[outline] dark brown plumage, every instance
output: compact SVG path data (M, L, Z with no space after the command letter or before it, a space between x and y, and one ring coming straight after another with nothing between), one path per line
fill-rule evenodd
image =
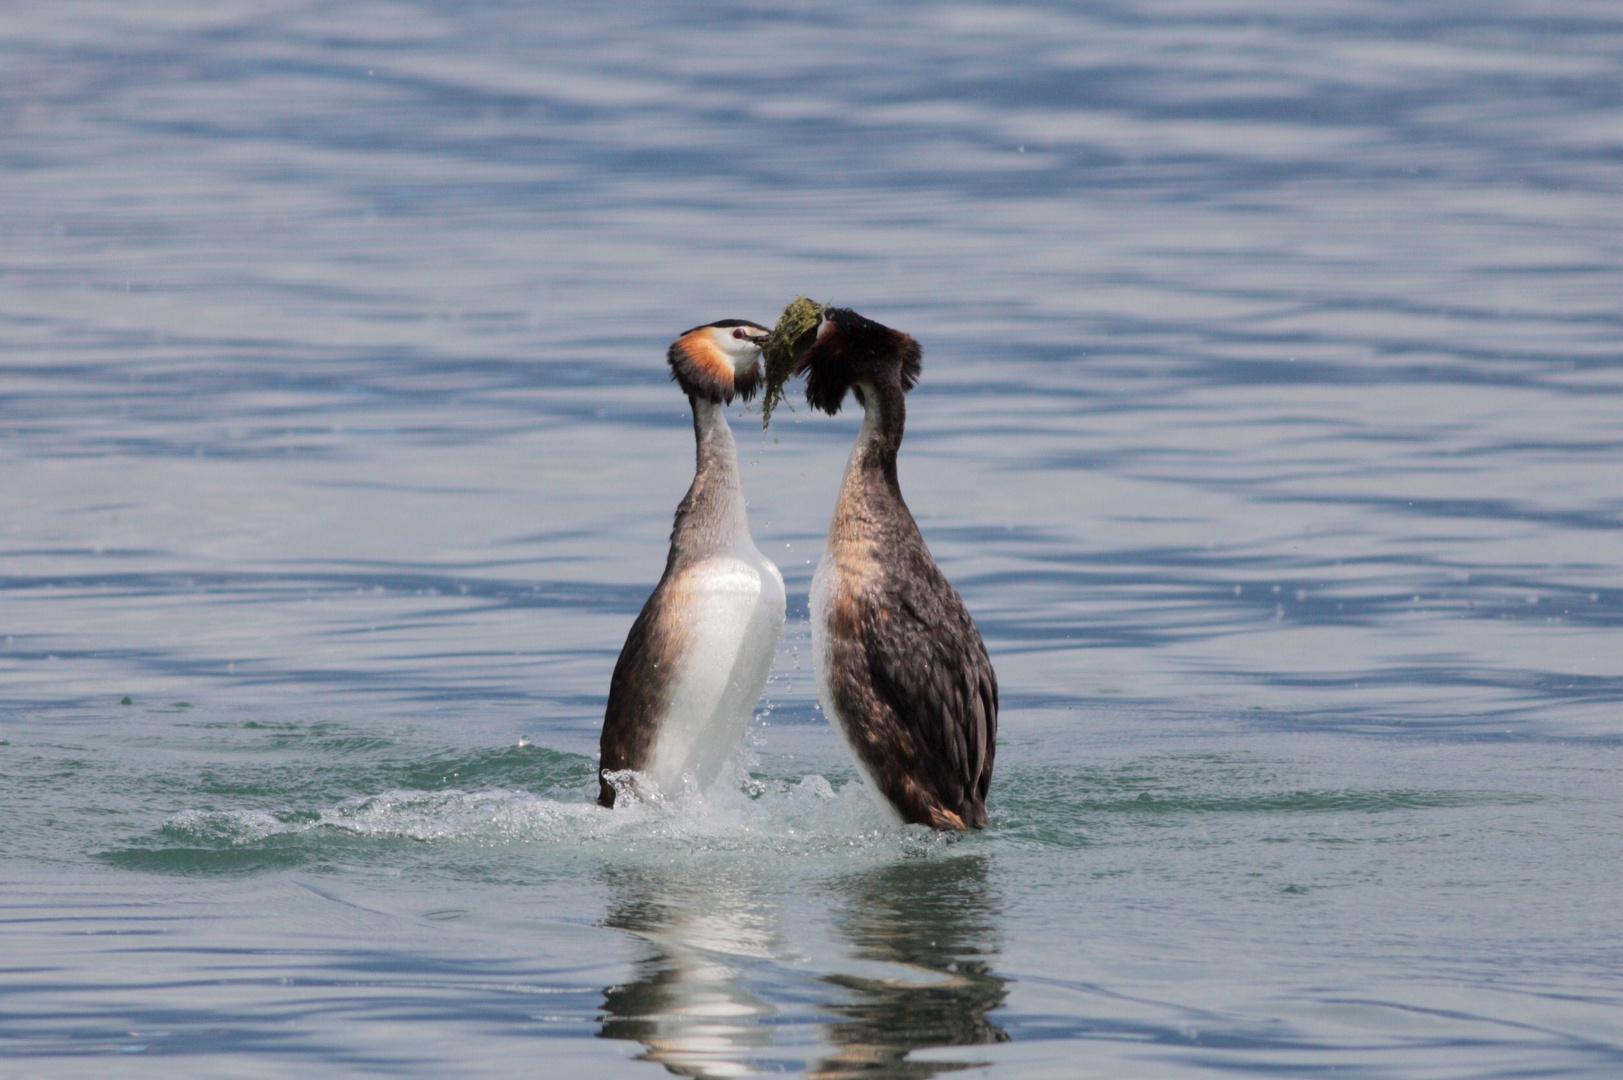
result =
M617 793L604 774L629 769L644 770L660 730L651 720L664 716L670 705L671 675L684 651L681 628L665 615L676 606L668 594L681 571L674 547L663 576L634 622L613 671L600 741L599 805L614 807Z
M998 704L996 676L978 630L958 594L936 565L900 492L895 463L905 424L905 394L920 376L921 352L913 338L845 309L831 309L799 367L807 376L807 403L832 414L838 412L849 389L864 406L866 418L841 486L824 558L813 581L813 634L822 703L878 791L905 821L954 830L985 825L987 795L994 761Z

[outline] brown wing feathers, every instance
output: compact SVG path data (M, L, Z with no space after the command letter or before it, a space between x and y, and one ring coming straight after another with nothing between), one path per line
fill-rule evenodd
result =
M615 803L615 790L601 774L629 769L645 770L659 727L650 721L666 714L672 675L684 645L684 628L672 624L667 615L666 595L675 577L668 566L667 573L643 607L627 636L612 676L600 743L599 804L611 808Z
M907 821L952 829L984 825L996 730L997 696L995 676L979 635L955 591L932 563L914 568L916 575L907 590L887 589L874 598L847 647L865 660L870 693L853 693L857 687L847 687L839 709L858 713L867 733L869 768Z

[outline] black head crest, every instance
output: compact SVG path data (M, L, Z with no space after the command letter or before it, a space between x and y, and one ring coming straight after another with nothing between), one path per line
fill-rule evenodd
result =
M916 340L906 334L869 319L849 309L829 308L815 343L800 360L798 368L807 374L806 399L809 405L832 415L840 410L847 392L855 384L862 381L879 382L894 376L903 392L913 389L922 373L922 351Z

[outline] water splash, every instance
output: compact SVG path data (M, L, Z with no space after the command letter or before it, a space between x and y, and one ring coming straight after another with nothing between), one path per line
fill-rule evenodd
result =
M669 796L643 788L641 797L624 798L610 811L585 798L554 797L520 789L390 789L346 798L316 811L192 807L169 816L155 835L112 855L185 848L224 853L234 849L279 847L291 857L302 844L312 855L333 837L368 842L409 841L434 845L529 846L544 854L612 854L623 857L733 853L759 857L883 857L927 853L942 842L921 828L891 826L859 780L837 786L816 772L787 779L748 774L741 762L734 762L724 780L707 791L686 790Z

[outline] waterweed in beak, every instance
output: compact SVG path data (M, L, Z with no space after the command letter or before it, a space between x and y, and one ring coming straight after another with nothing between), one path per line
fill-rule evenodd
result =
M822 314L831 305L818 303L801 294L787 305L774 328L763 344L763 359L766 384L763 399L763 429L768 426L775 405L785 399L784 387L794 373L797 361L813 344Z

